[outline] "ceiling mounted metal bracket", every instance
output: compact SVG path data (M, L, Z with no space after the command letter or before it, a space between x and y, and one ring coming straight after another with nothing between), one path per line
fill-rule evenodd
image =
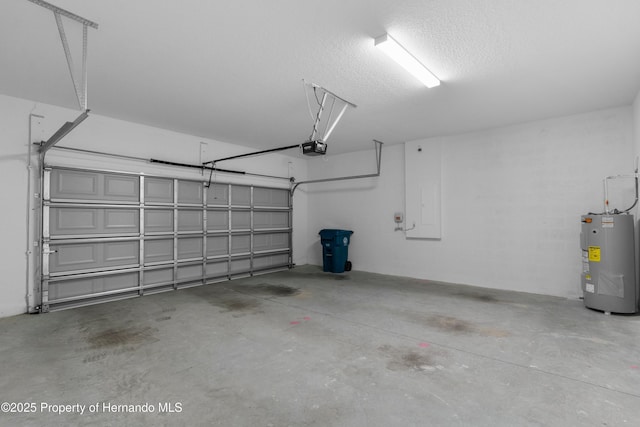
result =
M27 0L35 4L43 7L71 19L93 28L98 29L98 24L66 10L42 0Z
M310 115L313 121L313 126L309 141L315 141L326 142L345 112L348 107L357 108L357 105L314 83L308 83L302 79ZM325 120L324 132L320 133L319 130L321 119L328 102L331 102L331 105L328 118ZM318 104L318 110L314 117L312 113L311 105L309 99L308 88L312 89L315 100ZM333 111L336 104L342 104L340 111L337 116L333 119ZM321 100L317 100L319 92L321 95Z
M88 109L87 96L87 56L88 34L88 27L98 29L98 24L42 0L27 0L52 11L54 15L65 54L66 59L75 91L79 106L84 111ZM82 75L79 82L75 72L73 60L64 28L62 20L62 15L68 18L83 24L82 65Z
M47 152L51 148L59 141L63 138L83 121L88 117L89 110L87 109L80 114L73 122L67 122L60 127L46 142L43 142L38 151L43 154Z
M28 0L28 1L52 11L55 18L67 63L79 106L83 112L72 122L67 122L60 127L45 143L43 141L38 151L43 155L58 142L88 117L89 109L88 110L87 85L87 60L88 38L88 27L98 29L98 24L47 2L42 0ZM78 81L69 44L66 36L62 19L62 15L83 25L82 58L81 80Z

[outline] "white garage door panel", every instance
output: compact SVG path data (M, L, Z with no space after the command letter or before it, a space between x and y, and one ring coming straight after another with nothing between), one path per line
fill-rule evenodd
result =
M152 178L146 177L144 185L145 197L145 202L149 204L164 204L173 203L174 199L174 193L173 188L174 184L174 180L161 178Z
M254 237L254 252L288 249L289 243L289 233L271 233L269 234L256 234Z
M178 231L202 231L204 222L203 220L204 216L204 212L201 210L178 210Z
M251 260L247 258L248 259L233 260L231 261L230 266L230 274L245 274L250 271L251 267Z
M229 271L228 272L229 265L228 267L228 262L224 261L222 262L209 262L206 264L205 271L206 276L210 278L215 278L227 276Z
M215 256L228 255L229 253L229 235L221 235L219 236L208 236L206 241L207 247L207 251L206 255L209 257Z
M196 280L201 280L203 275L202 265L193 265L189 266L184 266L178 267L177 273L177 277L179 281Z
M251 248L251 235L235 235L231 237L231 254L245 254L250 252Z
M139 248L139 241L122 242L80 243L59 245L51 243L51 247L55 252L51 254L49 262L50 273L67 272L89 270L103 270L116 267L121 267L123 268L138 264Z
M174 210L158 209L145 209L144 215L145 221L144 227L146 233L162 233L173 232L174 222Z
M81 208L52 208L50 216L50 230L52 234L57 235L84 234L98 233L102 227L101 221L97 218L104 210Z
M144 265L152 263L172 261L174 256L174 239L155 239L153 240L146 240L144 246Z
M51 200L79 200L109 202L135 202L139 201L139 192L138 177L132 176L113 174L108 174L97 172L73 171L58 169L54 169L51 173L51 183L50 194Z
M254 229L286 228L290 227L289 226L289 212L268 212L258 211L254 213Z
M139 218L139 210L119 209L104 209L102 217L104 222L102 231L108 233L117 233L119 234L133 232L138 233L140 221Z
M278 254L280 255L275 255L256 257L254 260L254 270L269 269L276 265L286 266L288 263L288 254Z
M254 206L283 207L289 207L289 192L286 190L266 188L256 187L254 189Z
M207 210L207 230L210 231L223 230L227 230L229 226L229 211L223 211Z
M99 302L238 277L291 266L291 212L289 190L222 183L217 182L208 187L202 181L57 167L45 169L45 184L43 206L42 311L92 304Z
M115 200L119 201L124 200L129 200L135 202L139 200L139 190L138 179L130 177L114 175L115 176L105 175L104 178L104 190L102 194L105 200Z
M248 207L251 203L251 187L241 186L233 186L231 190L231 206L244 206Z
M203 240L200 236L195 238L182 238L178 239L177 252L179 260L196 259L201 259L203 255Z
M144 272L144 279L143 283L146 285L161 284L167 284L173 282L173 278L174 272L173 268L168 268L164 269L148 270Z
M138 273L127 273L108 276L90 277L72 280L50 282L49 293L50 297L55 300L86 295L88 290L92 294L96 294L101 293L129 288L133 288L137 286L138 277Z
M251 212L247 211L235 211L231 213L231 228L234 230L245 230L250 229L251 225Z
M222 184L211 184L207 189L206 196L207 194L207 206L228 206L229 202L229 186Z
M135 234L139 233L139 209L108 209L57 207L52 207L50 211L50 234L56 236L85 235L124 234Z
M202 183L198 182L188 181L178 181L178 204L193 204L202 205L203 199L203 188Z
M52 175L52 182L51 195L53 199L60 198L69 198L73 199L88 198L92 196L97 196L99 192L99 183L100 175L95 173L70 171L54 171Z

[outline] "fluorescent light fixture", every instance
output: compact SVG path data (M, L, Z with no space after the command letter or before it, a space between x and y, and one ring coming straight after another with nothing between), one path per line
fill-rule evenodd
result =
M405 69L429 88L435 87L440 85L440 80L436 77L410 53L388 34L385 34L375 39L374 45L379 48Z

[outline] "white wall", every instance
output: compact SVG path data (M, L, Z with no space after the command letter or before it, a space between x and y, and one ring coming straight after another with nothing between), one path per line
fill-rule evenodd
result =
M636 157L640 156L640 91L639 91L632 106L633 124L633 134L634 148Z
M632 107L613 109L461 135L437 138L442 142L442 240L407 240L402 232L394 232L393 213L404 210L404 145L384 146L381 178L316 185L304 189L309 194L309 261L321 265L321 248L317 234L321 228L343 228L354 230L349 250L354 269L417 278L544 294L573 297L581 294L579 281L581 262L579 246L580 214L603 209L602 178L607 175L633 172L634 147L632 133ZM309 178L375 171L373 151L316 159L309 162ZM625 204L632 202L630 185L621 185L612 189L611 202Z
M27 219L29 212L27 205L29 130L29 113L37 114L45 117L33 120L31 141L47 140L65 121L73 121L80 112L16 98L0 95L0 134L2 138L0 149L0 192L3 201L2 218L0 225L0 317L23 313L27 308L28 281L27 264ZM252 151L248 148L100 116L90 113L89 117L57 145L149 158L155 158L177 162L196 164L206 160ZM47 156L47 163L52 164L148 173L189 178L201 178L200 171L148 164L138 161L127 161L104 157L51 150ZM306 160L273 153L268 158L260 157L220 163L218 167L276 176L294 176L299 180L306 178ZM307 203L305 194L299 193L294 200L294 263L306 264ZM247 183L288 188L289 181L218 173L213 177L221 182Z

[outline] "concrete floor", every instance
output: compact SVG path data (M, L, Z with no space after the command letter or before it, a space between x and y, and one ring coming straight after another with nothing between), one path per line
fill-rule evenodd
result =
M0 425L155 425L288 426L423 426L431 425L498 426L601 426L638 425L640 418L640 316L609 316L584 308L579 301L431 282L358 272L332 276L311 265L284 272L42 315L25 315L0 320L0 402L35 403L32 413L0 413ZM86 405L83 413L55 414L60 409L79 411L80 407L58 408L44 405Z

